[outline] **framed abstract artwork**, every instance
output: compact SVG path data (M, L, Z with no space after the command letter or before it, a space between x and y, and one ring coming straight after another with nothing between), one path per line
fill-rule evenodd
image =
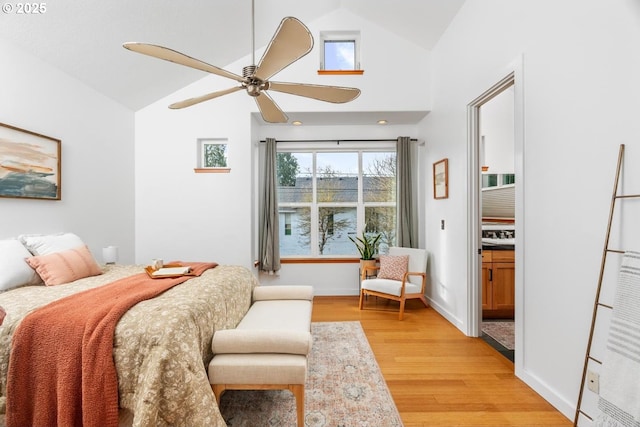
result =
M57 200L61 200L61 141L57 139L12 126L0 123L0 197Z
M445 158L433 164L433 179L434 195L434 199L444 199L448 198L448 159Z

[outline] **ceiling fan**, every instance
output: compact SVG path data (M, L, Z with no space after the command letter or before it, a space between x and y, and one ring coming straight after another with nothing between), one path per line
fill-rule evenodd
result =
M287 16L283 19L267 47L259 63L255 66L255 48L254 1L252 0L252 65L244 67L242 76L236 74L165 47L146 43L130 42L123 45L126 49L231 79L240 84L231 88L207 94L171 104L169 108L178 109L187 107L244 89L248 94L254 98L264 120L271 123L287 123L288 117L266 92L271 90L334 103L345 103L351 101L359 96L361 90L354 88L308 84L279 82L269 81L272 76L310 52L313 46L313 38L308 28L296 18Z

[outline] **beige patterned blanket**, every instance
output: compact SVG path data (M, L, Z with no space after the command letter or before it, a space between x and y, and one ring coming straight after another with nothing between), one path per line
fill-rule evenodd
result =
M258 284L253 274L244 267L222 265L188 281L189 286L179 285L153 299L139 303L128 311L117 324L114 341L114 357L117 371L120 406L134 413L133 426L224 426L208 381L205 368L212 357L211 339L215 330L235 327L250 306L252 289ZM4 414L6 403L6 381L12 334L21 319L32 310L57 299L143 271L141 266L117 266L105 266L105 274L76 281L70 284L50 287L37 286L21 288L0 294L0 304L6 311L7 315L0 329L0 413Z

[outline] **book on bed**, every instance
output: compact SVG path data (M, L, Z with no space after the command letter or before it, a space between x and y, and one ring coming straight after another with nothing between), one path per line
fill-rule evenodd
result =
M185 275L190 274L192 270L190 266L177 266L175 267L164 267L154 271L150 274L155 277L164 276L168 276Z

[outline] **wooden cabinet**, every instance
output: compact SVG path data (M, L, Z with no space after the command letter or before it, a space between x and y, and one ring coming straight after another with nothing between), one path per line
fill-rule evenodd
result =
M483 317L488 318L513 318L515 305L515 252L512 250L483 250L482 255L482 303Z

